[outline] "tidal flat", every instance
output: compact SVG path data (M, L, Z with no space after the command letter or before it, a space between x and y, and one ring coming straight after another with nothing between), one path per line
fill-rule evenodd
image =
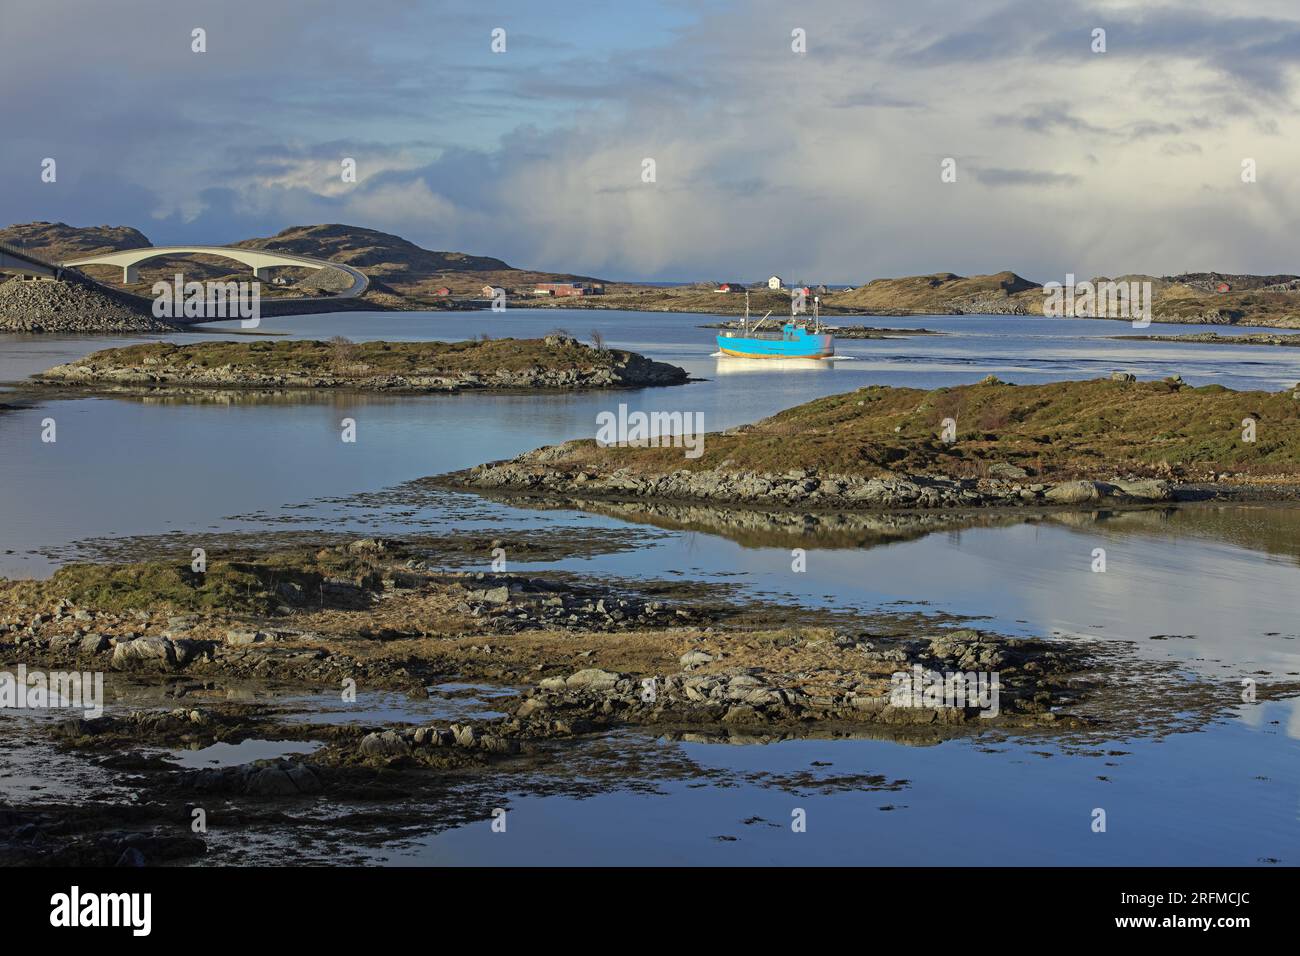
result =
M602 787L572 774L570 749L633 737L759 745L802 739L876 739L928 746L959 737L1086 740L1089 735L1163 733L1216 720L1235 703L1216 686L1097 642L1010 637L943 615L888 611L866 614L738 600L730 585L663 581L593 583L564 573L529 575L434 569L427 558L453 549L361 538L322 549L216 554L201 572L186 562L68 563L44 581L9 581L0 586L0 652L7 672L108 671L113 698L103 716L26 721L10 716L6 746L15 765L53 755L96 780L92 801L29 800L11 786L0 822L0 858L6 863L94 864L245 861L230 839L275 846L288 832L312 832L304 860L359 846L383 847L433 816L445 827L474 820L484 788L529 789L539 776L555 787ZM871 774L827 781L813 773L803 786L896 793L907 785ZM361 696L397 695L396 713L355 712ZM1260 701L1294 695L1300 682L1263 682ZM198 809L205 828L182 831ZM1115 690L1143 686L1139 702ZM438 701L461 701L467 706L436 711ZM992 675L993 686L976 686L976 674Z

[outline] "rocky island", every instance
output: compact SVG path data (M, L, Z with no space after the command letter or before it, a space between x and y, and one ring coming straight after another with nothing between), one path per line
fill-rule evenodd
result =
M1300 392L1236 392L1217 385L1191 387L1178 378L1141 382L1119 373L1110 379L1017 386L990 377L974 385L929 390L875 386L806 403L754 424L703 436L703 453L688 459L679 448L576 440L452 474L438 480L461 488L620 501L683 501L838 510L1143 503L1213 495L1231 488L1236 495L1291 493L1300 482Z
M340 337L327 341L224 341L185 345L153 343L102 350L34 376L37 383L107 390L162 389L342 389L411 392L443 392L467 389L582 389L672 385L687 382L685 370L624 350L586 346L568 335L553 334L541 339L485 339L456 342L354 342Z
M1265 333L1246 333L1234 335L1221 335L1216 332L1206 332L1174 335L1137 335L1115 336L1118 340L1139 341L1172 342L1206 344L1248 345L1286 347L1300 347L1300 336L1292 333L1281 334Z

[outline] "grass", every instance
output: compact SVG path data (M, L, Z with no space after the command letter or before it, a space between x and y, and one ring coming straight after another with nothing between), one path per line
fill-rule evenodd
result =
M336 548L317 552L289 551L268 555L228 557L209 561L203 573L193 571L189 562L160 561L111 564L75 563L60 567L47 581L17 581L0 583L0 591L7 591L14 600L38 603L65 598L78 606L110 611L173 609L181 612L224 611L267 615L281 605L318 606L324 604L322 586L327 578L342 579L372 591L381 583L378 568L369 558ZM294 585L298 590L281 591L282 585Z
M621 467L649 475L682 469L780 473L799 468L816 468L820 473L871 476L899 473L984 477L991 463L1008 462L1051 480L1112 477L1127 474L1161 477L1201 477L1210 472L1264 475L1300 475L1300 403L1289 393L1237 392L1215 385L1194 388L1176 381L1124 382L1099 380L1017 386L995 381L927 391L909 388L870 387L809 402L730 433L709 433L701 458L685 459L680 448L597 447L593 441L571 442L546 457L548 467L606 473ZM1256 442L1243 441L1242 420L1256 419ZM943 420L956 421L956 442L942 441Z

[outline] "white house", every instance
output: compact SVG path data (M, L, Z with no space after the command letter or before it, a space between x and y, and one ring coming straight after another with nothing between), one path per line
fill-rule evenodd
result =
M782 288L782 282L779 276L774 275L768 278L767 285L769 289L778 290Z

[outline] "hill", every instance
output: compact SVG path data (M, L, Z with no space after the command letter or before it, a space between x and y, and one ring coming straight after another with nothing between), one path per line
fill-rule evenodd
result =
M1162 277L1140 274L1092 277L1089 282L1151 283L1151 321L1161 323L1214 324L1300 328L1300 278L1288 275L1256 276L1215 273L1211 272ZM951 273L874 280L858 288L828 295L822 300L827 312L858 312L877 315L938 314L990 314L1043 315L1045 296L1043 286L1007 270L996 274L965 277ZM1217 291L1222 283L1229 287L1224 292Z
M538 282L600 282L593 277L517 269L500 259L461 252L428 250L398 236L363 227L337 223L290 227L272 236L251 238L228 244L237 247L278 251L337 261L362 269L373 281L362 301L371 308L419 309L456 307L452 297L479 297L484 286L505 287L514 295L529 290ZM137 230L124 226L79 227L40 221L0 228L0 239L56 262L114 250L148 247L154 243ZM139 267L139 281L123 288L120 268L88 265L83 272L106 285L147 297L155 281L169 281L180 271L191 281L234 281L250 278L245 268L221 257L196 255L155 259ZM276 269L273 276L287 280L284 284L263 284L263 298L314 296L331 291L324 271L284 267ZM440 288L450 289L451 297L437 294Z
M355 225L332 223L289 227L272 236L245 239L231 244L236 247L271 250L337 261L362 269L373 281L365 296L348 304L364 309L448 309L481 307L484 286L505 288L512 306L738 314L744 309L744 296L717 292L713 282L668 288L628 282L610 283L590 276L519 269L498 258L455 251L428 250L397 235ZM975 314L1043 315L1044 287L1009 270L993 274L964 276L948 272L872 280L856 288L822 294L820 304L823 315L952 315ZM1250 275L1204 272L1162 277L1137 274L1114 277L1116 281L1151 282L1152 318L1156 322L1300 328L1300 277L1288 274ZM0 228L0 239L53 261L152 245L146 235L128 226L79 226L40 221ZM170 281L178 271L193 281L230 281L250 278L242 266L219 257L189 256L153 260L139 268L139 281L124 290L147 298L155 281ZM273 271L278 282L263 284L263 299L318 297L337 291L338 272L285 267ZM606 294L579 298L533 298L531 289L540 282L602 283ZM749 298L752 314L788 315L790 292L756 287ZM82 270L96 280L120 290L121 271L114 267L91 266ZM283 310L320 306L282 303Z
M447 297L438 295L439 288L448 288L452 297L480 297L484 286L508 288L512 294L530 289L538 282L600 282L592 277L518 269L497 258L452 251L430 251L398 236L363 227L340 223L290 227L271 237L243 240L232 245L293 253L339 261L363 270L375 284L367 297L393 308L423 308L448 306Z
M367 228L342 224L321 224L290 227L270 237L248 239L230 244L237 247L278 251L342 262L361 269L372 277L387 278L397 276L429 276L452 272L480 272L517 271L500 259L457 252L430 251L398 236Z
M60 222L37 221L0 228L0 241L25 249L42 258L54 262L114 251L146 247L153 245L143 233L129 226L98 226L76 227Z
M840 309L876 313L901 314L967 314L971 313L1024 314L1041 314L1042 286L1008 270L996 274L965 277L949 273L874 280L856 289L829 294L825 300L827 305Z

